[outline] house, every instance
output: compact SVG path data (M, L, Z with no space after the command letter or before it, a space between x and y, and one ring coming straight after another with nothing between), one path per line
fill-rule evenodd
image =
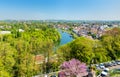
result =
M44 56L42 55L36 55L35 57L34 55L35 63L36 64L40 64L44 62Z
M9 31L0 31L0 34L11 34L11 32Z
M19 32L24 32L24 30L23 29L19 29Z

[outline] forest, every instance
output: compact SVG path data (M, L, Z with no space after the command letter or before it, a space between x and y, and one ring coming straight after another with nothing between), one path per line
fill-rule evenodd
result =
M30 77L36 75L40 73L44 73L47 67L43 65L48 63L45 62L45 60L47 57L47 62L49 62L49 56L50 56L54 54L53 49L55 46L59 44L60 39L60 35L56 29L49 25L45 23L34 22L28 23L21 22L17 22L11 23L13 22L7 23L5 23L1 22L0 25L4 25L3 26L0 31L7 30L11 31L11 34L0 34L0 69L0 77ZM41 62L42 63L37 64L36 61L37 63L36 59L39 54L42 58L40 58ZM24 31L25 32L20 32L19 29L23 29Z

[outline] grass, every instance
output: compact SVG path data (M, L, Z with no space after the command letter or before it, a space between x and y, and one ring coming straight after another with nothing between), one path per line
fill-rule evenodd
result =
M120 70L114 69L115 70L111 70L110 73L110 77L120 77Z

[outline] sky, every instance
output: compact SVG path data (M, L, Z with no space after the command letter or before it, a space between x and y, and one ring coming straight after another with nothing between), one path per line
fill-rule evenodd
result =
M0 20L12 19L13 20L45 20L49 19L62 20L120 20L120 0L0 0Z

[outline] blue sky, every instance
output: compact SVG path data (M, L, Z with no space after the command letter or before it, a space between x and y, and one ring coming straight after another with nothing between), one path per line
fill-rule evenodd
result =
M120 20L120 0L0 0L0 20L11 19L15 19L19 20L21 19L32 20L36 20L53 19L57 19L74 20Z

